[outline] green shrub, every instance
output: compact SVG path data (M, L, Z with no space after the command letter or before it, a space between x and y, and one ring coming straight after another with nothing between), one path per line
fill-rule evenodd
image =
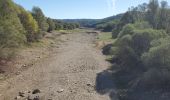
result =
M151 48L148 53L143 54L142 58L143 62L147 68L152 68L150 67L159 68L165 68L170 69L170 45L169 43L167 44L161 44L160 46L154 47Z
M119 36L119 37L115 43L114 46L119 48L117 57L121 60L122 64L123 65L133 65L133 62L135 66L138 63L140 63L141 59L140 59L142 54L146 52L150 49L151 45L151 42L154 40L156 40L160 38L166 37L167 35L164 31L160 30L147 29L141 30L130 29L130 31L129 31L129 27L128 29L125 28L127 28L126 26L122 32L123 33L125 34L121 36ZM128 31L132 33L133 34L128 34L124 31L126 30ZM135 60L133 61L129 60L131 59ZM127 66L129 67L131 66Z
M116 42L115 41L114 45L120 47L126 46L130 46L132 43L131 44L132 40L132 36L128 34L129 35L125 35L121 37L123 38L118 38Z
M9 53L9 49L7 51L6 49L8 48L16 48L25 43L26 42L25 31L21 23L19 18L18 17L15 7L16 7L14 3L10 0L0 0L0 13L1 11L0 16L0 59L5 58L11 55L11 54L10 52L14 51L12 50L14 49L11 49Z
M121 37L128 34L131 35L134 33L135 28L132 24L128 24L124 26L122 30L122 32L121 30L118 36L118 38L122 38Z
M141 56L143 53L148 51L151 46L151 42L154 40L156 40L160 38L166 37L167 35L164 31L160 30L146 29L142 29L144 30L135 30L133 35L132 36L132 47L139 56Z

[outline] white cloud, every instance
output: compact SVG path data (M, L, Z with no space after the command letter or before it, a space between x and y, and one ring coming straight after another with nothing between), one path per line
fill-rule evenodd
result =
M113 12L115 11L115 8L116 0L107 0L107 2L109 13L110 11Z

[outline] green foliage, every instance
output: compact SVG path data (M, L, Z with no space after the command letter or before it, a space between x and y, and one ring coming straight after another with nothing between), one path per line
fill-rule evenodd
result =
M128 24L128 26L127 24L119 34L119 36L116 42L115 41L115 46L119 47L119 49L117 57L119 57L119 58L123 64L124 65L130 65L128 64L133 65L129 63L132 62L130 63L139 63L136 61L140 61L140 59L141 55L149 50L151 46L151 42L154 40L156 40L160 38L165 38L167 35L165 31L161 30L155 30L148 28L149 29L144 29L138 26L142 26L140 25L132 24ZM133 57L134 62L132 61L128 62L130 58L128 60L127 58L128 56L131 57L132 57L133 54L134 58ZM129 55L126 57L125 55L127 55L127 51L129 54L131 53L132 55ZM141 28L142 29L137 29L137 28Z
M134 27L141 30L146 29L151 29L153 27L146 21L138 22L140 21L134 23Z
M113 77L117 86L121 86L121 89L126 90L123 94L119 94L123 96L121 100L154 100L155 96L159 100L166 100L161 97L162 95L168 93L170 89L169 84L170 86L170 50L169 52L170 46L170 39L169 35L170 31L169 24L170 26L170 10L166 1L162 1L160 7L158 1L159 0L150 0L149 4L143 4L136 7L130 8L128 12L126 12L117 24L113 30L112 37L117 38L115 43L110 47L110 51L108 50L113 58L111 60L114 65L112 70L114 70Z
M110 22L102 24L98 24L96 27L96 29L99 29L105 32L111 32L116 26L117 22L115 20L114 22Z
M170 67L170 53L169 48L170 50L169 36L168 38L162 39L157 40L158 43L159 41L159 45L155 46L151 48L150 48L149 52L148 52L144 54L143 54L142 58L145 65L146 66L148 67L146 68L153 68L151 67L158 68L165 68L169 69Z
M133 32L135 28L132 24L127 24L127 25L123 27L122 31L119 33L118 38L120 38L125 35L130 34L131 35L135 32Z
M0 31L1 37L0 35L1 44L0 42L2 48L3 47L18 46L25 41L24 33L25 33L24 29L18 17L14 7L14 3L10 0L1 0L0 3Z
M48 18L47 17L47 22L49 25L48 32L50 32L54 30L56 26L55 25L54 21L52 19Z
M79 28L80 26L80 24L78 23L73 23L75 24L75 28Z
M42 37L48 29L49 32L55 29L59 29L58 30L65 28L66 29L72 29L79 28L79 24L77 23L66 23L62 22L58 23L58 21L54 20L49 18L47 19L40 8L36 7L33 8L32 13L29 12L24 9L23 7L16 4L11 0L0 0L0 59L6 59L15 54L15 48L17 48L26 43L31 42L37 41L38 39L42 38Z
M140 56L141 56L141 54L147 51L148 51L151 46L151 41L158 39L162 37L162 38L167 36L165 32L161 30L159 31L160 30L146 29L144 30L139 30L135 31L135 33L132 37L133 42L132 46L137 54Z
M41 9L38 7L33 7L32 12L32 14L34 18L37 22L39 27L41 30L42 31L47 31L49 27L49 26L47 22L46 18L43 13Z
M0 51L4 51L5 48L13 48L11 47L15 48L23 44L24 42L25 44L26 39L24 34L25 34L24 28L23 27L19 19L16 11L15 10L15 4L10 0L0 0L0 13L1 11L0 16ZM4 58L4 56L0 56L0 58ZM5 52L0 52L0 54L4 53ZM7 52L6 54L8 54Z
M39 33L39 29L38 25L36 21L32 16L31 13L30 13L26 11L22 8L20 8L21 12L20 10L19 17L21 22L24 27L24 28L26 31L25 36L26 34L27 40L28 42L32 42L36 40L36 37Z
M169 89L170 79L170 70L169 72L170 66L170 51L169 53L170 46L169 41L169 37L165 38L163 38L155 41L159 42L159 45L151 47L149 51L145 53L141 56L142 61L144 65L145 71L140 75L139 80L134 83L133 84L133 91L134 92L128 91L128 93L133 93L134 96L135 94L135 92L141 90L141 95L143 95L143 93L149 92L149 93L154 91L158 91L157 93L151 94L159 97L161 97L159 96L163 94L161 93L167 93L170 88ZM132 95L128 97L132 97L130 98L134 97ZM161 100L163 99L159 99L157 100ZM163 40L165 39L166 41ZM143 91L144 90L146 91Z

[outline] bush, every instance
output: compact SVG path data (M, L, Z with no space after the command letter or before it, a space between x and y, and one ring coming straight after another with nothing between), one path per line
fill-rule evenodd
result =
M132 36L132 47L136 53L140 56L145 52L147 52L151 46L151 42L154 40L156 40L160 38L166 37L168 35L164 32L166 31L158 30L148 29L145 29L141 30L135 30L133 35Z
M135 28L132 24L128 24L124 26L122 30L122 32L121 30L118 36L118 38L122 38L121 37L128 34L131 35L134 33Z
M147 68L152 68L150 67L159 68L163 68L170 69L170 49L169 51L170 47L170 44L168 43L166 44L161 44L160 46L152 47L149 51L148 53L143 54L142 58L143 62Z
M3 58L8 58L9 54L10 56L13 49L10 50L10 53L9 50L10 49L6 50L8 48L16 48L25 43L26 42L25 31L21 23L19 18L18 17L15 7L15 4L10 0L0 0L0 13L1 11L0 16L0 56L1 60Z

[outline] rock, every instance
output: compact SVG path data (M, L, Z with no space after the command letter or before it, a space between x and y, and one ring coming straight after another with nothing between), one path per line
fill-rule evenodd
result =
M22 67L28 67L26 65L22 65Z
M28 93L31 93L31 91L28 91Z
M39 96L37 95L29 95L27 99L28 100L40 100Z
M92 84L87 84L87 86L92 88L93 87L95 86Z
M15 96L15 100L17 100L21 99L21 96L17 96L16 98Z
M14 74L19 75L20 75L21 72L19 71Z
M25 97L25 93L23 92L19 92L19 96L21 97Z
M39 56L37 56L37 58L42 58Z
M56 92L60 93L64 92L64 89L60 89Z
M34 89L36 90L33 90L32 94L35 94L40 93L42 92L38 89Z
M87 84L87 86L93 86L91 84Z

